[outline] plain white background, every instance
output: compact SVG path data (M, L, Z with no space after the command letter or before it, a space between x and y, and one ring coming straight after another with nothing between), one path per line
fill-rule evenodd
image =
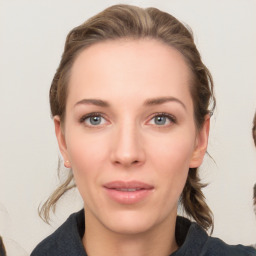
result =
M16 251L15 256L26 255L21 247L29 254L34 246L63 222L69 214L80 209L83 205L76 190L70 193L60 201L51 227L44 223L37 215L37 206L45 200L58 183L56 172L58 156L59 155L49 108L48 93L52 78L60 60L66 35L70 30L109 5L120 3L134 4L144 7L153 6L170 13L193 28L196 43L204 61L212 73L215 83L215 89L217 100L217 108L212 120L209 146L208 150L215 162L207 156L201 170L203 181L211 184L204 191L208 202L215 215L215 229L213 235L219 237L228 243L234 244L238 243L249 244L256 242L256 221L252 205L252 189L256 179L256 153L251 135L252 120L256 107L256 31L255 0L224 0L220 1L210 0L168 0L130 1L78 0L74 1L60 0L0 0L0 146L0 234L4 236L7 246Z

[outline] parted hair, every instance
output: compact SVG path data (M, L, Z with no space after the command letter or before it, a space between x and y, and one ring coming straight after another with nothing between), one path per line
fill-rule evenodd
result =
M61 125L65 123L65 109L68 90L68 86L71 68L78 55L85 49L96 43L112 40L127 39L137 40L146 38L158 40L174 48L182 54L187 64L191 71L191 77L189 87L193 101L194 113L194 118L197 129L199 130L204 122L206 116L212 113L215 107L215 99L213 91L213 83L211 75L209 71L202 61L199 53L196 47L191 30L171 15L154 8L144 8L128 5L114 5L94 16L79 26L74 28L67 36L63 54L58 68L52 82L49 95L52 117L58 115L61 121ZM202 189L205 185L200 182L199 174L197 168L190 168L186 183L181 196L181 202L187 215L195 220L200 226L206 230L213 227L213 218L212 213L206 202ZM69 190L76 186L73 177L71 168L67 179L57 188L39 210L40 216L48 223L51 210L55 211L56 204L59 198Z

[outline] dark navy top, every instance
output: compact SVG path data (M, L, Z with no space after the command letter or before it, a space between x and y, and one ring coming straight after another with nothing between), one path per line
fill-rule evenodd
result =
M228 245L221 240L217 238L210 237L197 223L189 221L188 219L178 216L176 224L176 241L179 247L180 248L169 256L256 256L256 250L251 247L240 245ZM71 215L55 232L40 243L37 246L32 252L31 256L87 256L82 243L82 238L84 234L85 225L84 220L84 209Z

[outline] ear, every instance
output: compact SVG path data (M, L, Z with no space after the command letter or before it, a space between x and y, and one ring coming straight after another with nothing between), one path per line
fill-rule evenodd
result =
M62 155L64 163L64 166L67 168L71 168L68 156L67 148L65 138L65 136L61 125L60 118L59 116L54 116L53 121L54 119L55 132L58 143L59 149Z
M208 144L209 131L210 125L210 117L211 116L207 115L201 128L198 132L196 140L195 147L190 163L189 167L192 168L196 168L200 166L202 164L204 156L206 152Z

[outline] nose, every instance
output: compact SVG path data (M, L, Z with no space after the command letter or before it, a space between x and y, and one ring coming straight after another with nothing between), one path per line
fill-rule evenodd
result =
M115 165L121 166L127 168L134 166L140 166L144 164L146 158L144 149L143 145L142 136L140 129L135 125L125 124L118 126L115 130L115 134L113 134L112 147L111 158L111 162Z

